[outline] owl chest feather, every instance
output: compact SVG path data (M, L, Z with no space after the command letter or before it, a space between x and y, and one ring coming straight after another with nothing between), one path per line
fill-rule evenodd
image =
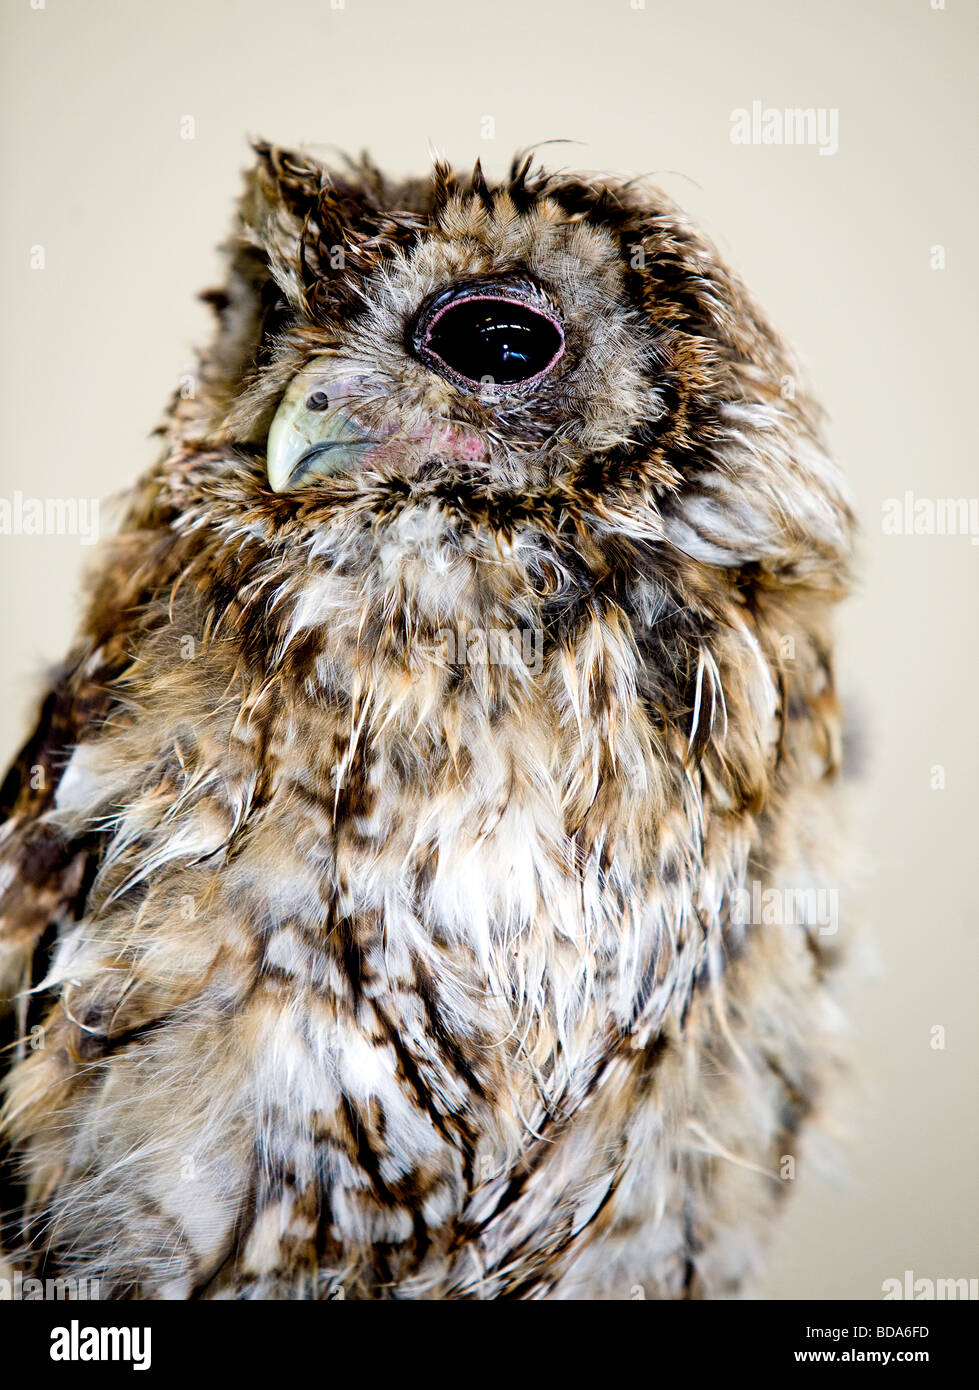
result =
M601 1135L610 1110L622 1130L642 1054L678 994L687 995L707 944L699 913L742 867L736 845L696 877L681 869L699 849L702 809L691 787L663 778L648 713L638 698L633 646L618 629L597 620L584 649L547 651L531 683L510 687L510 705L493 699L492 672L478 670L460 690L448 684L444 664L420 665L409 683L399 662L374 663L360 686L362 703L311 715L280 748L278 797L248 852L286 866L290 901L267 900L264 912L279 919L264 943L255 1029L259 1101L276 1115L264 1142L330 1202L336 1243L390 1241L404 1249L462 1222L484 1231L473 1251L547 1246L572 1210L584 1224L608 1192L619 1162ZM309 747L322 749L327 797L312 800ZM521 1170L529 1186L522 1200L495 1210ZM619 683L616 691L600 690L593 672L600 667ZM555 1183L567 1196L560 1221L552 1207Z
M444 662L422 661L410 675L392 658L345 671L347 696L278 710L260 742L227 715L198 721L177 788L163 798L151 778L127 788L90 922L63 949L61 972L102 1016L115 1003L114 1027L163 1012L152 1065L154 1093L167 1108L168 1144L108 1185L135 1194L148 1186L187 1235L194 1265L214 1259L243 1200L258 1212L241 1257L250 1277L260 1281L285 1265L350 1271L382 1244L407 1278L425 1247L427 1269L460 1221L484 1232L471 1248L482 1257L559 1237L545 1194L559 1182L582 1222L608 1189L617 1165L597 1130L597 1113L629 1104L635 1064L680 989L688 992L706 944L697 913L734 867L720 861L702 883L681 872L701 832L699 801L663 779L624 634L598 617L575 651L544 650L540 669L501 700L492 668L476 667L461 683ZM77 757L62 793L62 815L117 797L155 723L151 720ZM131 1114L108 1136L110 1116L122 1120L127 1088L140 1085L140 1057L118 1066L115 1104L83 1117L89 1146L109 1158L137 1121ZM209 1110L198 1084L191 1104L180 1088L203 1052L215 1059ZM529 1191L517 1202L502 1201L517 1170L524 1170ZM119 990L119 937L126 941L128 982ZM346 644L341 624L333 626L333 671ZM254 792L259 745L266 778L261 802ZM135 919L126 901L136 878L143 885ZM616 681L616 691L598 688L598 666ZM204 1233L193 1225L201 1206L213 1214ZM189 1162L194 1181L167 1182ZM451 1277L476 1280L475 1266Z

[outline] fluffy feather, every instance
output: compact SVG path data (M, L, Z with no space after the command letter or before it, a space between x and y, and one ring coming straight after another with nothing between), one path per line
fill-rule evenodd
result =
M736 277L655 188L545 173L522 160L498 188L437 165L430 180L392 186L368 163L332 174L309 158L260 143L230 247L228 286L208 294L220 321L193 399L173 400L160 464L135 486L123 531L101 556L82 633L4 790L0 965L16 1051L2 1124L13 1154L6 1203L14 1259L101 1279L105 1295L241 1297L425 1297L724 1296L747 1286L784 1183L778 1174L833 1067L835 942L814 924L741 925L731 906L750 884L836 883L832 846L841 723L831 663L830 611L845 592L853 517L795 363ZM405 326L428 296L460 280L513 274L542 284L563 315L567 361L533 390L487 398L447 382L412 356ZM352 471L279 496L265 482L264 437L297 370L326 353L358 381L358 418L395 442ZM432 426L461 428L486 442L483 461L430 452Z

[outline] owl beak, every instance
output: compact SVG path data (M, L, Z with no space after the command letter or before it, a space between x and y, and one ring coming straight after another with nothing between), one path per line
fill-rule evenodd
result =
M377 441L369 438L352 413L355 400L348 381L335 379L336 366L327 359L317 359L299 372L289 385L270 427L267 442L267 476L271 490L281 493L297 489L319 477L340 474L356 464Z

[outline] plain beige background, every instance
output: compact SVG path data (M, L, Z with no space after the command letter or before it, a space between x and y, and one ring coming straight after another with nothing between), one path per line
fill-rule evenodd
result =
M226 232L250 133L315 149L367 147L393 173L425 170L430 142L456 162L502 172L514 148L553 137L580 141L541 151L552 164L650 173L705 226L800 350L831 417L831 441L852 482L864 528L862 587L841 622L840 672L861 701L871 758L852 835L873 867L862 928L879 955L879 972L850 991L857 1075L846 1183L832 1186L803 1168L774 1247L768 1290L773 1297L879 1298L884 1278L977 1276L975 1000L979 899L976 877L976 602L979 550L967 536L884 535L880 518L887 497L975 497L976 5L966 0L758 0L484 0L345 0L140 0L1 0L3 168L0 496L103 497L123 487L154 455L148 434L211 321L193 295L219 275L214 248ZM79 571L94 553L69 536L0 536L3 591L0 741L5 756L22 735L40 671L65 651L77 615ZM731 111L761 105L838 110L839 150L731 143ZM931 1046L935 1025L945 1028L945 1049ZM30 268L34 248L43 246L44 270Z

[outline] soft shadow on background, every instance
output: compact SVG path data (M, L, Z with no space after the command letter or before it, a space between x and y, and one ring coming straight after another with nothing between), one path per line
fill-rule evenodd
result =
M2 329L0 497L108 497L155 457L149 434L211 322L194 293L220 276L215 246L227 233L251 134L329 154L366 147L390 173L425 172L431 144L458 164L502 173L515 149L552 138L578 142L541 148L548 164L649 174L703 225L799 350L830 416L830 443L852 482L863 529L860 590L841 618L840 681L860 705L868 760L850 834L871 870L859 919L878 966L850 989L856 1078L849 1108L845 1174L828 1181L804 1161L775 1240L766 1293L775 1298L879 1298L884 1279L976 1277L976 880L976 606L979 547L968 535L886 534L882 524L887 499L975 498L976 356L976 8L962 0L822 0L670 0L498 0L482 5L436 0L206 0L2 0ZM0 750L5 760L21 739L43 668L64 654L79 612L79 574L94 553L75 536L1 536ZM837 111L838 147L732 144L732 112L753 106Z

